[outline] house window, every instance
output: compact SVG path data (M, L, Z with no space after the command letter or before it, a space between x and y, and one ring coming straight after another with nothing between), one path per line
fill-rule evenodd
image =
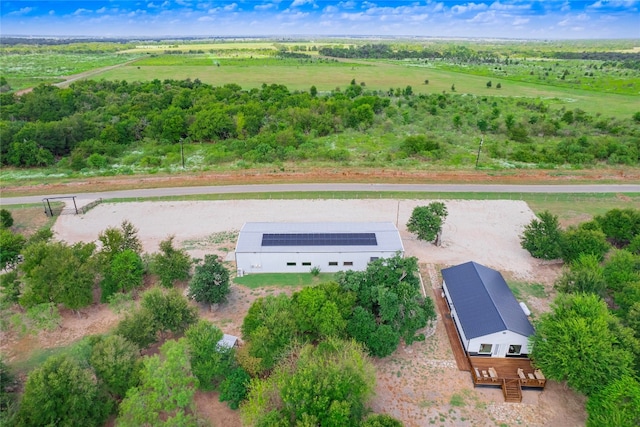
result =
M521 352L521 345L509 345L508 353L506 354L513 355L519 355Z
M380 258L378 257L370 257L370 262L376 261L376 260Z
M287 262L287 266L296 266L296 262Z
M302 262L302 265L305 266L311 266L311 262Z
M481 344L478 353L481 354L491 354L492 350L492 344Z
M344 264L342 265L347 266L353 266L353 262L349 261L346 261L342 263Z
M338 262L336 261L331 261L327 264L330 266L337 266L338 264Z

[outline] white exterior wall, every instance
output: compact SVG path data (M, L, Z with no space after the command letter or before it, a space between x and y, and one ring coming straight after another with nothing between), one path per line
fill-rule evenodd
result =
M511 331L504 331L492 334L491 334L476 338L470 339L467 351L470 353L478 353L480 349L480 344L492 344L492 357L505 357L508 351L509 345L521 345L521 349L520 354L529 354L528 342L528 338L524 336Z
M471 339L467 339L462 328L459 323L457 313L455 307L451 302L451 298L445 282L443 280L443 289L451 310L451 314L465 349L469 353L478 353L480 349L481 344L492 344L492 357L506 357L510 345L521 345L521 349L520 354L529 354L528 337L519 334L508 330Z
M315 253L295 252L268 252L240 253L236 252L237 269L242 270L242 274L261 273L307 273L314 267L319 267L321 272L331 273L348 270L364 271L372 258L390 258L395 256L396 252L319 252ZM330 262L336 262L338 265L329 265ZM350 261L353 265L344 265ZM295 263L295 265L286 265L289 263ZM306 266L302 263L311 263Z

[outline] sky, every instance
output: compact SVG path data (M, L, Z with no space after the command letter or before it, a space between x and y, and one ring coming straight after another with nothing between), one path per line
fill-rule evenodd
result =
M551 39L640 38L640 0L593 0L581 1L553 0L531 1L506 0L488 1L444 1L356 0L336 1L314 0L292 0L166 1L162 0L142 1L97 0L93 1L0 1L0 36L89 36L93 37L280 36L392 36Z

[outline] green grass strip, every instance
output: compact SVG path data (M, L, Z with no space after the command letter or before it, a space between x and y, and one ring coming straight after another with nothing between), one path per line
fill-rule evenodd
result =
M251 274L239 277L233 279L234 283L239 284L252 289L263 287L277 287L281 288L288 287L296 287L309 286L332 281L334 277L334 273L321 273L317 275L313 275L310 273L262 273L258 274Z

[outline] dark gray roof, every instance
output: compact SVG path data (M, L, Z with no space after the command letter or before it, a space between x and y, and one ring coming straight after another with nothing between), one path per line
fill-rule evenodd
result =
M469 262L460 265L443 269L442 275L457 313L460 325L468 339L474 338L506 330L518 333L524 336L529 336L534 333L534 329L501 274L497 271L473 262Z

